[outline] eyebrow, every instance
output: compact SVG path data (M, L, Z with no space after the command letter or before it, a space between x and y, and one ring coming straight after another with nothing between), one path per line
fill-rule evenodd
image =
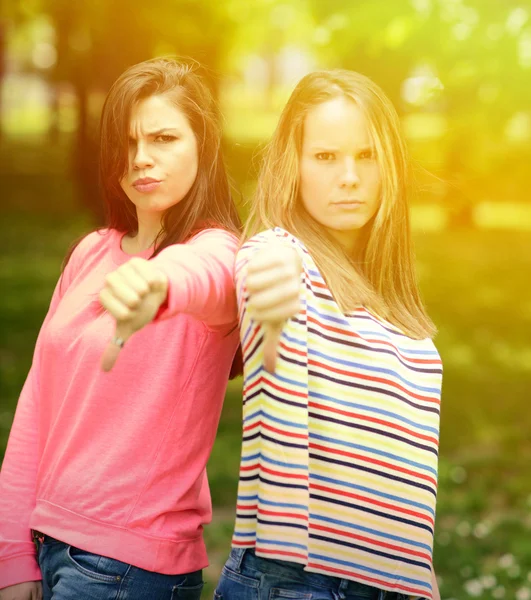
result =
M178 130L174 128L161 128L161 129L146 133L146 137L155 137L162 134L171 132L175 133L179 133L179 130ZM129 134L129 138L131 139L135 139L134 135Z
M319 144L315 144L310 147L311 151L316 151L337 152L340 150L338 147ZM359 147L361 148L356 149L356 153L359 153L367 151L375 152L375 146L368 145L370 146Z

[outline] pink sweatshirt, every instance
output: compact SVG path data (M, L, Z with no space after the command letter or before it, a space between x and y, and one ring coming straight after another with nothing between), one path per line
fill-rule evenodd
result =
M30 527L74 546L162 574L180 574L203 568L208 564L201 527L211 519L211 503L205 468L214 440L230 369L238 345L237 312L233 278L234 259L238 244L234 235L219 229L206 229L186 243L168 247L152 260L170 278L168 302L156 321L137 333L125 344L112 371L105 374L100 367L101 354L114 332L114 319L101 308L98 297L106 275L131 258L121 250L121 234L113 230L90 234L76 248L54 293L49 310L37 340L32 366L20 397L0 478L0 588L41 578L30 533ZM151 250L138 256L149 257Z

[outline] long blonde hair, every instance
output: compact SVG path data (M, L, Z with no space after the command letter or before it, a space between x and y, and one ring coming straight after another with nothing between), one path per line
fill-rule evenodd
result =
M304 77L298 84L287 102L271 140L265 149L257 186L244 233L244 240L267 228L281 227L302 241L312 256L336 301L344 312L349 312L362 305L399 328L412 338L421 339L434 336L436 329L423 307L416 277L408 211L409 167L406 147L397 113L391 102L376 84L363 75L347 70L316 71ZM381 201L377 214L366 227L363 247L356 257L350 255L303 207L299 197L299 164L303 138L305 117L312 107L338 97L344 97L354 102L365 114L375 147L381 178Z

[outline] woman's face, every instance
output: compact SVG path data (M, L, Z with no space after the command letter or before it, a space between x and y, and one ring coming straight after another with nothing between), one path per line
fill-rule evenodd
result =
M133 106L130 123L128 169L119 184L140 213L162 213L167 209L181 201L186 195L194 183L198 168L198 153L196 137L185 114L166 95L155 95L143 99Z
M307 212L343 245L350 251L354 249L362 230L377 212L380 204L381 181L378 163L365 116L355 103L343 96L315 105L307 114L304 123L303 139L300 163L300 190L302 202Z

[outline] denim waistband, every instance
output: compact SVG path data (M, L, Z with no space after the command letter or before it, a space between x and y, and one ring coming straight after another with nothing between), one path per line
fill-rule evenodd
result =
M305 571L303 564L260 557L255 554L254 548L232 548L227 564L230 568L236 572L254 571L256 573L266 574L283 578L289 578L302 581L311 586L332 590L340 597L359 594L371 600L408 600L407 596L401 593L381 590L375 587L351 580L313 572Z

